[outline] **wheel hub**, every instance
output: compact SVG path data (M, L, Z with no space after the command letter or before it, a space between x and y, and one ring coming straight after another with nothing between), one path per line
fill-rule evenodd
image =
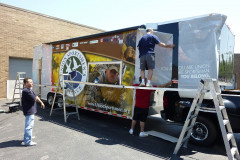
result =
M207 139L208 135L208 128L202 123L196 122L195 126L193 128L191 135L193 138L199 141L205 141L203 140Z

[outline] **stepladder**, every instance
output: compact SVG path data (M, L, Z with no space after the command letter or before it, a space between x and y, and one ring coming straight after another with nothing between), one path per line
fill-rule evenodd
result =
M20 100L20 106L22 106L21 99L22 95L22 91L24 87L24 85L23 81L26 77L26 73L24 72L17 72L15 83L13 95L12 102L12 103L16 102L14 101L18 99Z
M80 118L77 105L77 100L74 91L74 87L72 83L64 82L67 80L72 80L71 75L72 74L60 74L59 77L58 84L57 82L57 87L55 90L55 92L51 108L50 115L51 116L54 110L63 110L64 118L65 123L66 123L69 116L72 115L77 115L78 120L80 120ZM56 103L61 103L62 104L61 106L63 107L54 108L54 105L56 102L57 96L58 98L58 102ZM62 100L59 100L60 99ZM76 111L73 111L74 110Z
M214 103L215 108L214 109L217 116L217 120L220 128L224 144L226 151L227 156L229 160L240 159L239 153L236 142L227 113L221 94L221 90L217 82L217 80L213 79L205 79L201 81L195 97L193 101L189 111L180 135L177 143L174 150L173 154L176 155L181 147L181 146L186 147L187 147L188 141L191 135L192 131L193 128L196 122L205 94L208 93L210 94Z

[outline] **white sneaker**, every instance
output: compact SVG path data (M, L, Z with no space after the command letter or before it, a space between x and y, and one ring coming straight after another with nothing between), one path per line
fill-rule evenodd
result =
M139 136L142 137L147 137L148 135L148 134L144 132L140 132Z
M146 86L145 85L144 81L143 83L142 81L139 86L142 87Z
M133 129L130 129L129 132L132 136L133 133Z
M152 87L152 84L151 83L147 83L146 86L147 87Z
M23 142L22 141L21 145L26 146L36 146L38 144L35 142L30 142L30 144L26 144Z
M32 142L28 145L30 146L34 146L38 144L36 142Z

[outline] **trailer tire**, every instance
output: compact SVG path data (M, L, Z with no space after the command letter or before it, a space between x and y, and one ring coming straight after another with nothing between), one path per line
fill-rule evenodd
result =
M58 108L62 108L63 106L63 99L62 95L58 96L57 95L56 100L57 104L56 104Z
M218 134L217 133L217 128L213 121L211 119L201 116L199 116L196 122L194 127L193 128L190 138L190 142L197 145L202 146L209 146L213 144L216 140Z
M47 96L47 103L48 107L52 107L53 99L54 99L54 95L51 93L50 92Z

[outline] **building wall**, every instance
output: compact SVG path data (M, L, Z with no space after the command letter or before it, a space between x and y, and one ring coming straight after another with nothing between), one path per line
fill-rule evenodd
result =
M9 66L9 57L32 59L33 57L33 47L42 43L49 42L76 37L103 32L103 30L75 23L49 16L19 8L0 3L0 62L1 66L0 73L0 98L6 98L7 82L8 78Z
M238 54L235 53L234 56L234 71L233 71L235 75L236 81L236 86L237 84L236 89L240 89L240 53Z

